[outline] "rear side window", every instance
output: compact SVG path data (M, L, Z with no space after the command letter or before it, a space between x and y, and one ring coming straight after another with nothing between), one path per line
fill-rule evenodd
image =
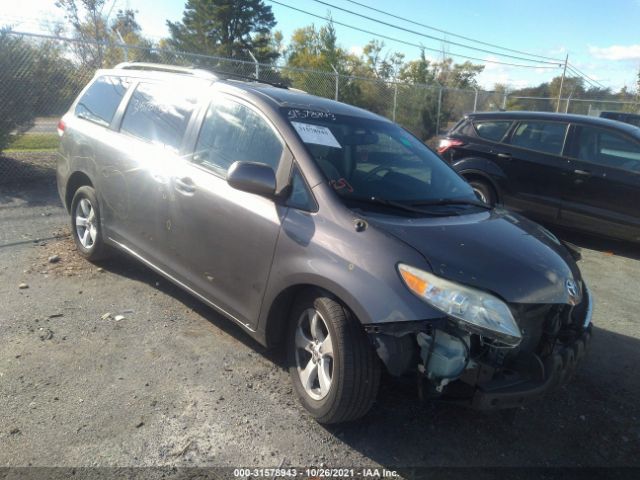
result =
M134 136L158 145L162 145L175 151L179 149L191 115L196 105L196 99L184 93L183 89L168 85L160 84L140 83L131 97L122 121L121 130Z
M248 107L229 99L221 98L213 101L210 106L200 132L196 147L196 157L201 165L222 176L226 176L227 169L236 161L249 161L267 164L277 170L283 151L283 145L275 132L267 122L258 114Z
M512 145L551 154L560 154L563 146L566 130L569 124L556 122L521 122L517 127L512 136L511 141Z
M109 126L118 107L128 87L128 82L122 79L115 77L108 77L104 76L96 79L86 91L80 99L77 104L74 112L77 117L85 119L104 126Z
M507 132L511 124L511 121L477 121L473 123L477 135L481 138L497 142L501 140Z
M570 155L575 158L607 167L620 168L632 172L640 173L640 144L632 141L623 136L607 130L595 127L580 126L576 126L571 147Z
M460 125L456 126L452 131L451 133L464 135L468 136L472 136L476 133L475 132L473 125L471 121L462 121Z

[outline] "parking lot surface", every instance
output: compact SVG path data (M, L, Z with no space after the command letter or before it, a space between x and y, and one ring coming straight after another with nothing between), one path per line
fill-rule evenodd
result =
M640 466L640 322L638 318L640 275L640 249L587 240L580 266L596 300L592 349L573 382L519 411L512 423L498 415L486 415L449 405L418 402L415 384L385 378L377 403L366 418L352 424L322 427L304 413L290 387L284 356L279 351L266 351L227 320L143 266L123 256L95 266L79 258L67 233L67 216L58 199L52 178L23 186L0 186L0 466L139 466L162 465L216 466L387 466L397 468L423 466Z

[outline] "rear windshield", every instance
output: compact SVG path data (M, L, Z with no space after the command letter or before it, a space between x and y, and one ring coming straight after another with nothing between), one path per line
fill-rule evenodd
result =
M442 200L475 199L472 188L423 143L395 124L389 122L296 109L285 109L285 114L312 156L338 195L347 201L351 199L369 199L373 197L407 204Z

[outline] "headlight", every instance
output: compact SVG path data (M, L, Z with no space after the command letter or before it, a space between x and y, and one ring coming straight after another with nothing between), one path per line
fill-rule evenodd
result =
M432 274L404 264L399 264L398 269L407 287L416 295L434 307L451 317L462 329L493 338L511 346L517 346L521 340L521 333L507 305L499 299L488 293L449 281Z

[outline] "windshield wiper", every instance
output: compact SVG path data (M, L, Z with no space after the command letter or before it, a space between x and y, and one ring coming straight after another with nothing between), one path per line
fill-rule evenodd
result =
M379 197L371 196L373 197L344 197L347 200L390 207L400 210L423 215L438 216L450 216L450 213L425 211L425 210L404 203Z
M458 200L452 199L442 199L438 200L417 202L411 203L411 206L433 206L464 205L468 205L475 206L486 209L493 209L493 207L485 203L478 200L462 199Z

